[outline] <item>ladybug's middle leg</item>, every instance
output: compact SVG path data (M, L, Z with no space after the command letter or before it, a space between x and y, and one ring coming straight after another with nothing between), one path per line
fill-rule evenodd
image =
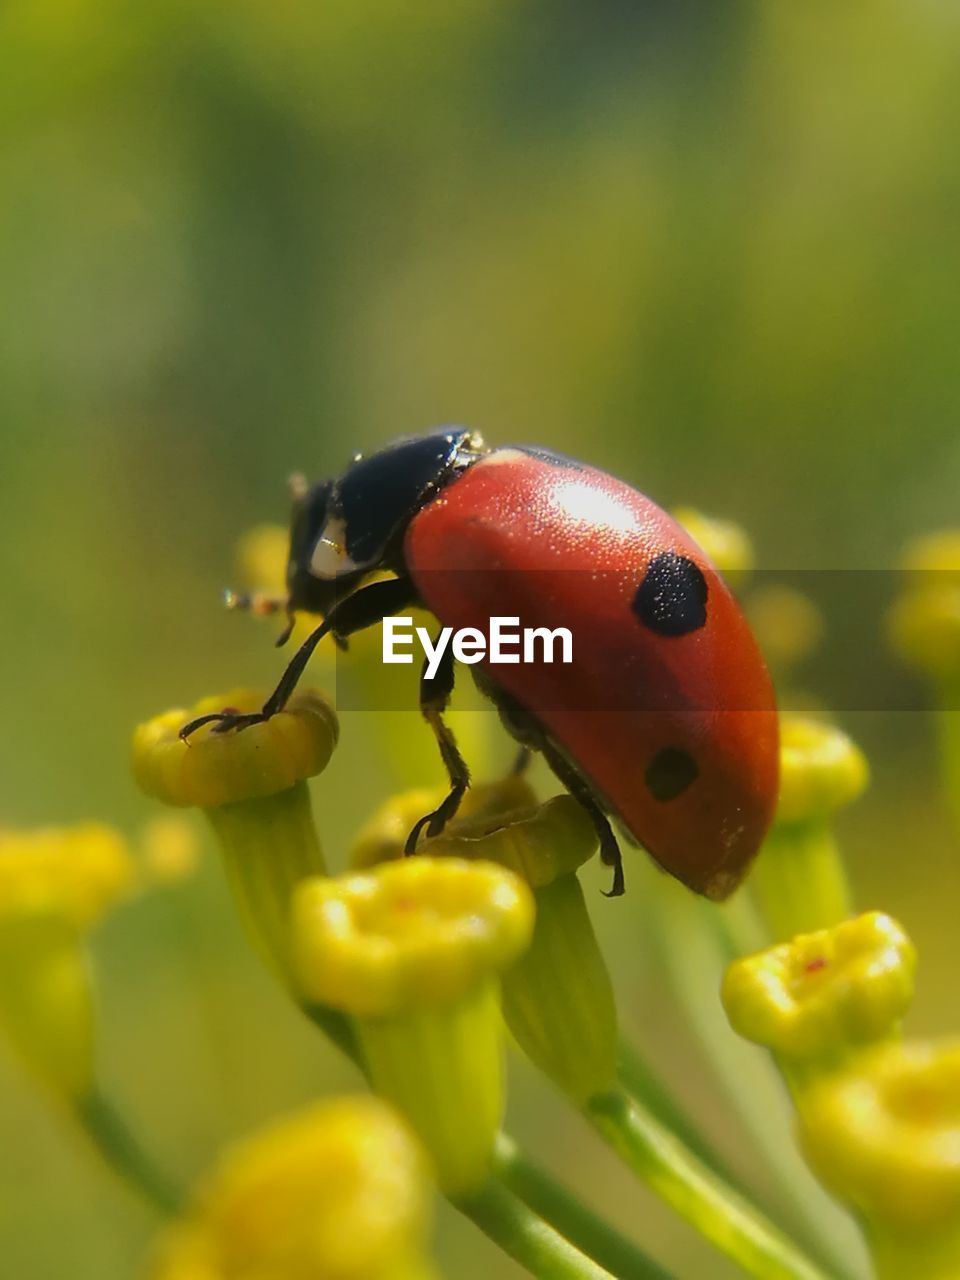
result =
M540 749L555 775L589 815L599 839L601 860L606 865L614 867L612 888L604 895L610 897L623 895L625 886L622 857L618 841L608 818L598 802L589 783L545 735Z
M470 782L469 769L458 748L453 734L443 717L453 691L455 675L453 651L449 646L443 651L438 670L432 679L427 677L427 664L425 660L420 683L420 700L421 712L433 731L449 778L450 790L437 809L426 814L412 828L405 845L405 854L414 854L421 833L425 827L428 836L438 835L455 815Z

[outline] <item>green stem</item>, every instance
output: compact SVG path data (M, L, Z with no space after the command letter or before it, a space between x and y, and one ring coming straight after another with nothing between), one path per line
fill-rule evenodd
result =
M623 1089L656 1117L658 1121L677 1136L699 1159L727 1182L735 1183L736 1179L722 1158L688 1112L631 1043L621 1040L619 1051L619 1063L618 1080Z
M834 926L852 914L851 896L845 870L830 823L825 817L799 822L775 825L769 834L758 858L750 882L763 915L775 940L782 941L799 934Z
M76 1100L76 1111L79 1121L105 1161L131 1190L164 1216L170 1216L179 1211L184 1201L184 1194L158 1167L109 1100L100 1091L94 1091Z
M584 1111L588 1118L637 1176L672 1207L705 1238L759 1280L825 1280L825 1275L787 1238L742 1200L717 1181L708 1168L695 1159L655 1118L632 1102L622 1090L614 1090L591 1099Z
M620 1280L590 1259L536 1214L500 1180L491 1177L477 1192L451 1202L509 1256L538 1280Z
M780 1199L818 1257L829 1258L830 1273L840 1276L864 1276L865 1262L862 1242L848 1215L842 1212L815 1181L791 1138L791 1118L782 1081L771 1059L737 1037L730 1028L717 995L725 967L734 957L727 920L720 924L716 908L659 875L652 885L650 923L655 929L672 990L684 1018L701 1045L704 1058L710 1064L730 1106L768 1167L768 1182L778 1190Z
M545 1231L551 1229L603 1269L598 1274L609 1273L621 1280L670 1280L669 1274L591 1210L571 1192L523 1153L511 1137L502 1133L498 1137L495 1158L495 1175L507 1190L528 1207L531 1225L538 1216ZM351 1022L336 1011L317 1005L304 1005L302 1010L366 1076L367 1072Z
M498 1140L494 1173L504 1185L583 1253L620 1280L670 1280L670 1274L634 1244L592 1211L580 1200L524 1155L509 1137L502 1134Z
M313 821L310 797L305 781L271 796L236 802L205 811L220 843L226 876L247 934L263 962L284 983L295 986L290 953L290 899L299 882L313 875L325 876L327 871Z

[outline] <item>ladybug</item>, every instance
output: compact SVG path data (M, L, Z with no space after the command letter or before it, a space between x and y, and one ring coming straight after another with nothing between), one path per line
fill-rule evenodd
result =
M491 617L508 617L525 628L568 628L574 641L572 662L476 663L473 675L524 752L537 750L595 823L603 860L614 868L611 896L624 891L621 854L610 816L666 870L696 892L722 900L740 883L771 822L778 790L778 724L773 687L754 638L733 595L692 538L652 500L610 474L544 448L521 445L488 448L478 434L458 426L402 439L369 456L357 455L340 477L295 490L287 578L287 615L303 610L324 618L302 645L260 713L207 715L184 727L184 736L212 720L222 732L268 719L286 704L317 643L330 632L343 645L349 635L419 603L447 627L488 629ZM420 709L435 734L451 787L443 802L414 826L406 847L412 853L423 830L436 835L455 813L469 784L469 770L443 717L454 686L454 653L449 645L432 679L421 676Z

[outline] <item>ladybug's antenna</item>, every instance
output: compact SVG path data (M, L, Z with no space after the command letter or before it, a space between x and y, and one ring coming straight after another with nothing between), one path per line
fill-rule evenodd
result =
M287 614L287 623L275 643L276 647L283 647L289 639L295 624L295 616L290 607L288 597L271 595L263 592L239 593L231 589L226 589L223 596L224 604L228 610L250 612L258 616L269 616L285 610Z

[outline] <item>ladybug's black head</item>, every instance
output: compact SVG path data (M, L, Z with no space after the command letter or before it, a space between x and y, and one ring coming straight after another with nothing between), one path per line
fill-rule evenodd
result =
M290 609L326 614L336 599L351 592L365 576L382 568L403 573L402 538L411 519L442 487L485 451L481 437L463 428L453 427L399 440L370 456L357 456L339 479L324 481L296 495L292 516L287 578Z

